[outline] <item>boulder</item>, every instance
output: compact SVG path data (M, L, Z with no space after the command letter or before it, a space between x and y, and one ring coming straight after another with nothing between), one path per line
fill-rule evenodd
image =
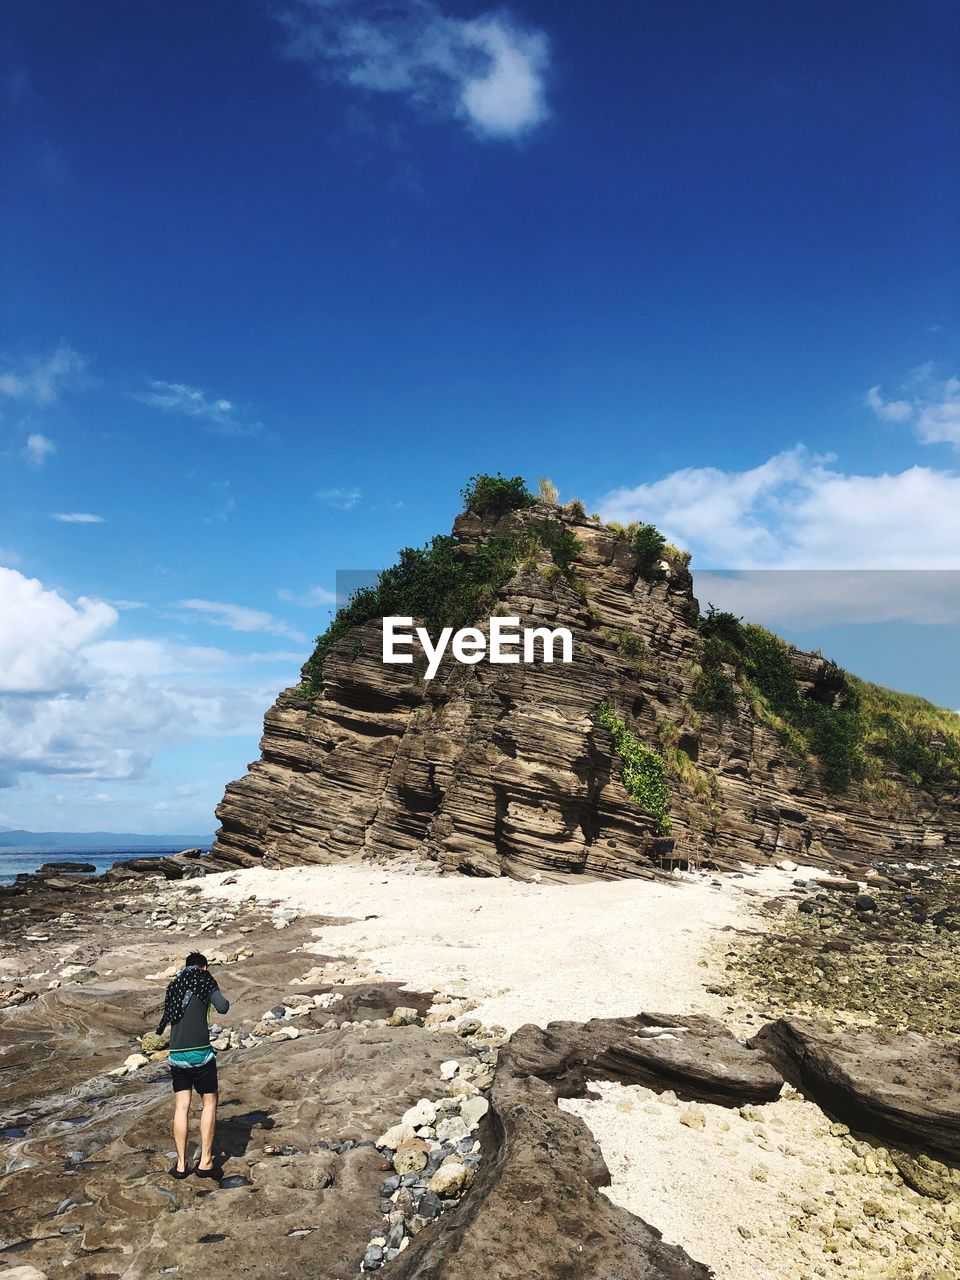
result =
M415 1008L403 1006L398 1006L392 1013L387 1020L389 1025L394 1026L400 1026L413 1025L417 1023L419 1015Z
M957 1045L932 1039L913 1032L895 1032L872 1027L838 1028L795 1018L782 1018L761 1028L751 1042L784 1072L792 1081L812 1095L822 1107L854 1127L862 1129L889 1143L913 1145L925 1152L955 1160L960 1159L960 1050Z
M404 1143L412 1140L415 1136L413 1126L402 1122L392 1126L381 1135L376 1141L377 1147L389 1150L396 1150Z

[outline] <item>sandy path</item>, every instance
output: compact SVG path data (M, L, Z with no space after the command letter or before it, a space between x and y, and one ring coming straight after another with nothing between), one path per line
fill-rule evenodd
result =
M703 991L710 974L707 958L726 928L756 928L751 905L788 885L792 875L772 870L746 876L689 877L673 882L628 881L538 884L502 879L419 876L350 865L269 870L256 869L204 878L203 893L236 903L251 896L318 914L355 917L356 923L317 929L317 953L356 955L389 980L469 997L477 1003L472 1015L512 1031L524 1023L633 1014L643 1009L677 1014L699 1012L723 1016L726 1001Z

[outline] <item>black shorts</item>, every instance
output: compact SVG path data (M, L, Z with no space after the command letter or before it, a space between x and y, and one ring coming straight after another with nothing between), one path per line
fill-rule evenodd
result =
M201 1095L218 1092L218 1076L216 1059L212 1057L210 1061L198 1067L190 1067L170 1063L173 1091L178 1092L192 1089Z

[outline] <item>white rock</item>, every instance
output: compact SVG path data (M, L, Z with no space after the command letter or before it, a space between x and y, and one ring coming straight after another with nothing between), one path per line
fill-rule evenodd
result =
M433 1125L437 1116L437 1109L436 1104L422 1097L415 1105L407 1110L401 1118L401 1123L416 1128L423 1126Z
M123 1065L126 1070L132 1072L148 1064L150 1060L147 1056L141 1053L133 1053L126 1058Z
M403 1143L414 1139L415 1135L413 1127L401 1122L391 1127L376 1140L376 1147L395 1150Z
M448 1060L440 1064L440 1074L442 1079L447 1080L452 1080L459 1070L459 1063L455 1060Z
M793 872L797 870L797 863L786 859L781 861L777 864L778 868L787 872Z
M467 1098L460 1107L460 1116L471 1133L475 1130L483 1117L487 1114L489 1107L487 1099L481 1096Z
M436 1128L437 1138L441 1141L456 1141L469 1135L469 1129L460 1115L453 1115L444 1118L437 1123Z

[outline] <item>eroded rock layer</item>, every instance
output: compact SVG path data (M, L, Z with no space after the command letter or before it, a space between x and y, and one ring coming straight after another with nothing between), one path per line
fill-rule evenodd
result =
M335 645L326 660L321 694L305 700L302 689L285 691L266 715L261 757L243 778L229 785L217 813L222 824L212 854L221 864L284 864L398 856L436 860L446 870L495 875L584 873L604 877L650 875L674 858L722 865L783 860L863 865L884 857L938 857L960 848L957 795L934 798L899 778L897 812L887 811L856 784L840 795L828 793L816 762L799 760L743 696L730 719L697 714L690 705L702 653L692 581L682 558L669 561L665 581L648 582L629 543L609 529L556 508L537 508L496 518L465 513L453 529L466 555L489 538L517 532L527 522L557 515L581 542L571 581L545 562L521 569L501 592L496 612L520 618L522 626L566 626L574 635L573 663L465 666L447 655L433 681L423 680L424 661L408 666L383 665L379 620L357 628ZM668 757L679 746L688 765L671 776L671 835L658 835L655 820L627 794L610 733L596 719L602 701L608 701L639 739ZM802 688L814 696L829 667L820 656L794 651L792 658Z

